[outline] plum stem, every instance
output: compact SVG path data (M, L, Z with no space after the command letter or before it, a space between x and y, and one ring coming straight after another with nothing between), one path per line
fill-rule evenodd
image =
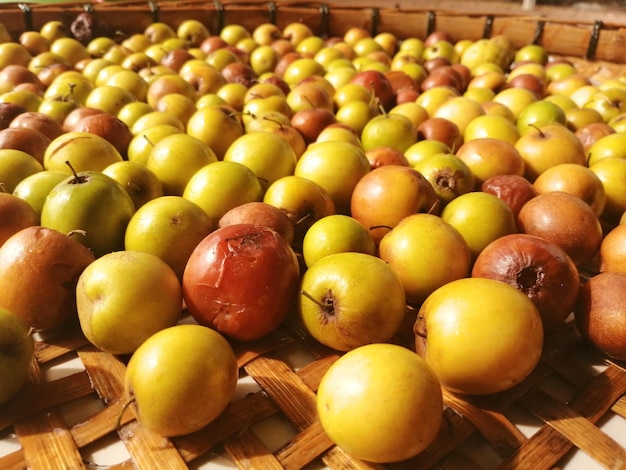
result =
M301 217L301 218L296 221L294 225L297 225L303 222L307 219L313 216L314 215L310 212L308 212Z
M545 137L545 135L539 127L534 124L530 123L532 124L528 124L528 126L533 128L536 129L540 136L541 138Z
M381 108L381 103L377 96L376 97L375 89L375 85L373 81L369 81L369 89L371 92L370 100L369 101L369 105L376 108L380 110Z
M77 84L73 83L71 83L67 86L69 87L69 92L65 95L62 97L62 101L67 101L74 93L75 87L76 89Z
M440 200L437 198L433 203L429 209L427 213L430 214L434 214L435 212L438 208L440 204Z
M327 313L331 313L333 309L333 305L329 303L325 303L320 301L312 296L311 294L304 290L301 290L301 294L319 306L323 311Z
M78 175L78 174L73 166L69 160L66 160L65 163L70 169L74 177L72 181L70 182L73 184L79 184L83 183L87 181L87 178L83 175L84 176Z
M154 143L144 134L142 137L145 139L150 146L154 147Z
M125 412L130 405L136 402L136 399L134 395L133 395L129 397L129 398L123 405L121 410L117 417L115 427L116 431L120 429L122 424L122 419Z
M278 120L268 116L263 116L262 119L267 121L272 122L278 125L281 130L284 130L284 125Z
M75 229L68 232L67 236L70 237L75 234L79 234L86 237L87 233L85 230L79 229Z

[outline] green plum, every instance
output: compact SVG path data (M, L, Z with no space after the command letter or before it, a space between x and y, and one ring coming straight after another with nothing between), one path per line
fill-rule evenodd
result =
M54 170L43 170L27 177L20 181L14 189L13 194L28 202L32 206L36 213L40 216L44 201L51 190L59 183L69 176L65 173Z
M210 217L198 204L180 196L162 196L148 202L137 210L129 222L125 234L125 249L150 253L159 257L171 267L181 279L185 267L191 253L200 241L216 228Z
M13 313L6 309L0 309L0 404L4 403L14 396L26 385L31 364L34 357L34 344L32 336L29 334L29 330L19 318Z
M119 182L126 190L133 200L136 209L138 209L148 202L158 197L163 196L163 186L156 174L147 167L139 162L126 160L114 163L105 168L102 172Z
M41 211L41 225L65 233L77 230L84 231L84 236L76 238L93 251L95 255L99 257L109 252L124 249L124 234L128 223L135 211L134 202L122 185L109 176L97 171L78 172L67 178L53 188L46 198Z
M43 170L41 163L33 156L23 151L15 149L4 148L0 150L0 180L3 184L6 192L13 192L18 183L27 177L37 173Z

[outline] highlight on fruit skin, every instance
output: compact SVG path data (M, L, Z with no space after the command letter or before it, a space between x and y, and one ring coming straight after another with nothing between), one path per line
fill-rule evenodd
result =
M185 435L199 430L213 422L229 404L234 394L238 378L238 365L232 347L224 337L214 330L204 326L193 324L180 324L160 331L147 339L132 355L125 371L124 396L134 404L139 424L165 437Z
M435 439L439 432L443 418L443 400L441 386L435 373L423 359L408 348L388 343L378 343L361 346L346 353L330 366L322 378L317 393L317 410L322 427L334 443L351 455L369 462L384 463L396 462L409 459L424 451ZM367 418L367 426L362 424Z
M38 225L33 225L17 231L4 244L0 244L0 282L4 285L0 292L0 308L5 308L15 313L28 327L41 331L62 327L77 318L76 288L80 274L96 259L94 253L81 243L80 238L85 235L79 231L66 234ZM31 286L37 286L37 295L33 295Z
M626 312L624 300L626 296L626 273L605 271L594 275L582 285L579 300L574 310L576 323L578 329L587 341L603 354L611 358L622 361L626 359Z
M581 276L574 262L560 246L544 238L532 235L517 233L498 238L488 245L477 258L472 268L472 277L482 277L495 279L508 283L527 295L537 308L541 316L545 333L551 332L563 325L573 310L579 296Z
M300 290L296 306L299 317L309 334L319 342L335 350L344 352L366 344L391 341L400 328L405 316L406 304L406 295L400 278L388 264L378 257L366 253L347 251L327 255L314 262L301 277Z
M434 370L443 387L457 393L471 395L485 395L505 391L522 382L533 370L541 358L544 342L544 332L541 317L535 305L526 295L514 287L502 281L486 278L468 277L445 284L430 294L419 309L414 327L416 350Z
M245 342L258 339L276 330L288 316L297 294L300 277L299 263L295 252L283 236L270 227L245 223L224 226L213 231L200 242L191 254L184 270L182 281L183 293L186 307L197 322L215 329L231 339Z

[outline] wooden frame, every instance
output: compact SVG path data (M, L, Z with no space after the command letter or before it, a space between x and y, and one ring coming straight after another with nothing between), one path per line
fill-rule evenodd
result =
M225 0L210 2L196 0L184 1L132 1L92 3L73 2L61 4L42 4L10 3L0 5L0 19L14 36L25 30L40 28L47 20L58 19L70 23L79 12L89 9L110 24L127 34L142 31L151 21L160 20L174 25L191 16L201 19L213 30L219 30L222 25L231 22L238 22L250 27L263 20L283 25L293 21L305 22L321 35L340 35L350 26L360 25L374 31L390 31L401 37L424 37L430 30L438 29L448 32L455 39L475 39L497 34L507 34L516 47L531 43L541 44L551 53L619 63L626 62L626 11L553 7L536 7L531 11L524 10L521 5L507 2L473 1L468 2L400 0L387 6L373 0L344 0L336 5L320 2L275 0L271 1L250 0L246 1Z

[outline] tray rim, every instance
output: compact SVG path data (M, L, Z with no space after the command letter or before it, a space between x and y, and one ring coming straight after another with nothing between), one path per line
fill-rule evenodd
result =
M414 31L416 36L423 36L435 29L445 30L459 39L466 37L473 40L498 34L508 34L516 47L529 43L540 43L551 53L618 63L626 62L626 9L591 9L545 6L537 6L531 11L524 10L521 5L512 2L476 0L465 2L420 0L400 0L389 6L382 6L375 0L343 0L339 2L324 2L300 0L225 0L210 2L199 0L174 1L170 0L127 0L107 2L71 0L60 3L17 2L0 4L0 19L14 36L25 30L39 28L46 20L58 18L68 21L82 11L89 11L105 19L122 31L139 32L141 27L152 21L180 22L186 16L196 14L217 32L226 23L236 21L262 21L284 23L291 21L304 21L322 34L335 35L346 29L348 20L355 21L373 33L384 30L397 33L401 37L407 37L408 31Z

